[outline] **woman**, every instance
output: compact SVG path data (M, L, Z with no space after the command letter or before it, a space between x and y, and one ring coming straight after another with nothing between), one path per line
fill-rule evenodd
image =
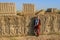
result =
M39 36L40 32L40 28L41 24L40 21L39 16L37 17L35 17L34 24L34 31L35 35Z

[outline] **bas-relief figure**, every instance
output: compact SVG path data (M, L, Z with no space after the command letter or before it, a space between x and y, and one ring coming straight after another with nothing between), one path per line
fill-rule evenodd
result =
M13 16L2 16L4 17L0 17L0 35L4 36L2 35L9 36L13 36L20 35L18 36L24 35L28 35L28 31L29 33L28 29L29 30L31 26L27 26L31 24L32 25L31 23L33 22L30 23L31 19L32 18L34 17L30 17L29 19L29 16L25 17L25 16L20 17L19 15L19 17ZM48 34L52 33L50 34L60 33L60 30L59 27L60 29L59 24L60 24L59 21L59 16L58 15L54 16L53 15L43 16L43 17L39 15L41 20L41 34ZM33 29L33 26L32 27Z
M21 13L16 11L16 6L15 3L0 3L0 5L1 7L0 8L1 10L0 10L0 13L1 15L0 15L0 35L3 35L3 36L15 36L18 35L21 36L21 35L30 35L33 34L33 27L34 27L33 22L34 22L33 20L34 20L35 15L37 15L38 14L38 16L40 16L40 20L41 20L41 28L40 28L40 32L41 34L53 34L53 33L59 33L60 32L60 25L59 24L60 24L59 20L60 20L59 18L59 14L57 15L57 13L55 12L56 9L55 10L50 8L49 10L51 10L52 12L46 12L45 10L41 10L36 12L34 10L36 9L34 9L35 7L34 4L23 4L23 9ZM17 15L18 13L19 15ZM48 13L48 14L47 14ZM54 13L54 14L53 14ZM56 14L55 13L56 13Z

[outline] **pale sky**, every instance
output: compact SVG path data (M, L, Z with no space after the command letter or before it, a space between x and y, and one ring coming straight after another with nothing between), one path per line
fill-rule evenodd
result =
M51 8L56 8L60 9L60 0L0 0L0 2L12 2L16 3L16 6L17 10L22 10L23 3L30 3L35 5L36 10L44 9Z

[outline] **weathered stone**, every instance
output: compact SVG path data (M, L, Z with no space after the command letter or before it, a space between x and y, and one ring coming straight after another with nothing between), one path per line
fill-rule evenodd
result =
M18 36L25 35L33 35L34 33L34 31L33 26L34 28L33 23L34 16L29 15L25 16L18 16L14 15L16 16L1 16L0 19L0 35L5 36L3 35L8 36L13 36L20 35ZM59 34L60 32L59 26L60 22L59 24L60 18L59 20L59 15L56 14L54 15L49 14L51 15L47 14L44 14L46 15L39 15L40 17L41 22L41 26L40 33L43 34L54 34L52 33L57 34L55 33Z

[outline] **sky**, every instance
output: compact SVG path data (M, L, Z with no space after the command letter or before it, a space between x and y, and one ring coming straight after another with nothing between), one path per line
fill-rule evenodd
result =
M12 2L16 3L16 9L18 10L22 10L23 6L23 3L29 3L30 5L30 3L35 5L35 10L38 10L50 8L55 8L60 9L60 0L0 0L0 2Z

